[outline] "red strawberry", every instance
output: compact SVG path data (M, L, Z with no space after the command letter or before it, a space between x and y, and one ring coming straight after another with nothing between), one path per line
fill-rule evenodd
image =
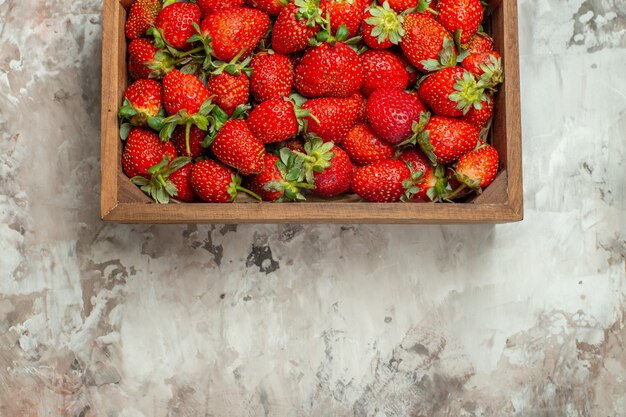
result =
M252 191L261 196L263 200L270 201L302 201L306 199L301 192L301 188L313 188L307 184L302 182L301 183L303 171L301 158L287 149L282 149L279 156L271 154L266 154L264 161L264 169L258 174L250 176L246 186Z
M238 7L216 12L208 16L202 21L201 28L202 36L209 41L213 56L220 60L228 62L232 61L235 57L244 58L251 54L265 35L270 25L270 20L267 15L255 9Z
M248 190L240 186L241 182L241 178L235 171L220 163L212 160L202 160L193 165L191 176L191 183L196 195L204 201L210 203L227 203L232 202L237 196L239 190L247 193L260 200L260 197Z
M305 154L298 154L304 161L303 166L307 182L315 186L314 192L319 195L327 197L331 197L345 193L350 189L350 185L353 175L353 167L348 155L340 148L329 142L325 143L319 138L313 138L305 143Z
M255 99L258 103L274 98L279 98L289 96L294 83L294 68L289 58L284 55L273 53L275 54L258 54L252 61L250 65L253 71L250 77L250 83L251 91Z
M310 100L302 105L302 110L308 110L310 115L305 118L307 125L305 130L307 133L317 135L325 142L331 141L335 143L340 143L355 123L359 113L361 103L353 98L320 98Z
M254 136L261 142L265 144L284 141L297 135L300 129L299 119L309 113L296 107L291 101L280 98L265 101L256 107L250 114L247 120L248 127Z
M141 128L133 128L129 133L123 153L122 159L124 171L128 177L142 176L149 179L150 178L149 169L162 161L164 157L176 158L177 154L173 145L169 142L162 142L157 134L152 131Z
M462 63L462 67L469 71L482 81L485 86L493 91L494 91L498 84L502 83L504 80L503 70L500 55L495 51L484 53L477 53L467 56Z
M155 25L164 41L175 49L182 50L187 50L191 48L191 43L186 42L195 32L193 24L200 24L201 14L199 7L195 4L182 2L175 2L163 8L157 17Z
M247 104L249 97L249 77L243 73L239 75L234 75L224 72L216 76L211 77L207 82L207 86L209 93L213 98L213 103L217 104L230 118L238 106Z
M163 110L162 101L162 85L156 81L147 79L140 79L128 86L124 94L125 99L124 104L119 111L120 118L127 118L131 124L137 126L148 126L149 120L159 116Z
M367 97L374 91L379 88L396 88L402 90L406 88L408 84L408 74L405 68L401 62L395 55L387 51L375 51L372 50L364 52L361 56L361 60L363 67L363 82L361 90Z
M181 168L173 172L169 177L169 181L176 186L177 190L176 199L185 202L193 202L196 196L191 183L191 174L193 166L192 163L188 163Z
M467 45L467 50L470 54L479 53L489 52L493 50L494 44L493 39L488 35L484 33L479 32L471 39Z
M391 9L393 9L395 12L400 13L408 9L413 8L418 6L419 0L386 0L388 3Z
M134 184L139 186L144 193L150 197L157 203L162 204L168 204L172 196L181 201L191 202L193 199L193 193L189 180L191 169L190 158L186 157L181 157L171 160L171 156L166 156L157 164L151 167L148 171L149 178L138 176L131 178L131 180Z
M331 45L324 43L307 51L296 69L295 78L295 89L306 97L348 97L359 90L363 81L363 71L361 62L356 52L342 42Z
M309 45L309 40L315 38L320 28L319 24L321 21L320 12L316 0L296 0L295 3L291 3L282 9L273 25L271 42L273 50L278 53L286 55L305 50Z
M494 111L494 100L492 95L488 95L486 100L482 100L480 109L473 107L469 110L467 114L460 119L476 127L479 131L485 127L493 115Z
M398 45L405 32L403 28L404 17L398 14L390 8L388 2L384 2L383 6L371 6L366 12L364 17L362 29L364 42L372 49L388 49L394 45Z
M289 2L289 0L248 0L248 5L265 13L271 16L278 16L282 10Z
M208 99L210 95L207 89L199 78L193 75L183 73L178 70L173 70L166 75L163 80L164 96L164 105L166 110L169 115L173 115L182 110L186 111L188 115L199 113L201 105Z
M283 182L283 177L276 164L279 160L278 156L270 154L266 154L264 158L264 169L258 174L250 176L249 180L246 184L247 188L260 196L264 201L274 201L279 199L284 196L284 191L271 191L265 188L267 184L274 181L278 183Z
M248 128L246 122L242 120L233 120L225 123L217 134L211 145L211 149L217 158L225 164L235 168L244 175L259 173L263 170L265 150L263 145L259 140L255 138Z
M407 93L399 89L378 89L368 97L367 108L367 117L374 131L383 139L392 144L397 144L410 137L413 131L412 126L414 122L420 120L420 113L427 111L416 95Z
M473 107L480 109L482 101L487 99L484 87L479 84L471 73L460 67L447 67L431 75L423 81L418 90L419 98L432 109L435 114L450 117L459 117L466 113Z
M174 60L169 53L159 50L148 40L144 38L139 38L131 41L128 47L129 58L128 63L130 76L136 80L141 79L154 78L159 79L173 69L175 64Z
M367 121L366 107L367 101L366 99L362 94L357 92L351 98L355 100L357 104L358 108L356 123L366 123Z
M351 187L354 192L366 201L375 202L396 202L401 200L403 196L411 196L410 191L418 181L418 175L414 176L405 162L396 160L385 160L360 168L356 173L352 181Z
M401 52L398 52L394 54L403 65L408 75L409 81L408 85L411 87L415 86L418 78L418 72L416 68L411 64Z
M431 72L441 68L455 65L456 61L456 54L453 40L451 36L443 26L427 13L412 13L405 16L403 26L405 33L400 44L405 56L419 70L425 72Z
M348 133L346 137L342 142L343 148L353 161L360 165L366 165L393 158L395 153L395 147L387 142L380 139L371 128L368 124L358 123Z
M245 4L245 0L197 0L196 2L199 7L201 11L203 16L209 15L218 11L225 10L237 7L241 7Z
M478 143L479 133L477 129L471 125L458 119L439 116L432 116L425 126L422 132L417 135L417 141L424 152L433 163L444 164L452 162L464 154L474 149Z
M444 167L440 165L436 167L432 166L428 159L421 151L414 148L407 148L399 155L398 159L410 165L414 171L423 172L418 184L419 192L416 193L413 198L425 201L439 201L446 192L446 188L447 184Z
M336 33L341 25L343 25L348 29L348 33L346 37L350 38L355 36L358 32L361 26L361 23L366 5L366 0L320 0L320 7L323 17L329 17L330 28L332 33Z
M466 44L474 36L483 20L483 9L480 0L439 0L435 8L438 13L437 19L450 33L454 34L458 31L461 31L460 40L460 44Z
M162 0L136 0L131 6L128 13L128 17L125 24L125 34L128 39L135 39L144 35L150 27L154 26L157 16L162 8Z
M486 187L493 182L497 175L499 163L499 156L497 150L493 147L487 144L483 144L476 149L460 157L456 167L456 175L459 181L469 187L474 189Z
M174 131L171 140L175 147L179 155L188 156L195 159L205 153L205 149L202 145L207 133L196 126L191 126L190 130L189 141L190 152L187 154L186 145L186 137L185 126L177 126Z

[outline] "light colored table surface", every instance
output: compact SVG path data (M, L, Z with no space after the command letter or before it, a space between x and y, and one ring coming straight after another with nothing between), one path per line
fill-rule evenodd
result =
M526 218L522 223L502 226L126 226L100 223L98 216L99 154L100 1L0 1L0 417L63 416L82 417L249 416L595 416L626 416L625 146L626 140L626 3L616 0L519 0Z

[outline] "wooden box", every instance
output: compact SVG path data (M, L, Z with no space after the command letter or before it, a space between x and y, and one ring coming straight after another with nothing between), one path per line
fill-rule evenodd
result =
M384 204L361 202L355 195L328 200L314 199L301 203L261 203L244 198L231 204L179 204L157 205L142 193L122 172L121 163L122 143L120 139L117 112L129 80L126 65L126 41L124 35L124 23L131 0L104 0L103 9L101 150L101 216L103 220L124 223L422 223L502 223L522 220L523 214L522 166L519 90L518 37L517 26L517 1L494 0L488 10L491 29L497 51L501 52L505 73L505 81L496 97L496 109L491 140L501 155L501 171L495 181L480 195L468 202L451 204L413 203L396 203Z

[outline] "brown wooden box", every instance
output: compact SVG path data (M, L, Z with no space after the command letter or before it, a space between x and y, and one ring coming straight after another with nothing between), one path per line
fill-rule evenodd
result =
M481 195L466 203L446 204L416 203L398 203L384 204L361 202L353 195L330 200L313 199L302 203L259 203L245 197L232 204L180 204L158 205L151 202L122 172L121 163L122 143L119 138L117 111L129 81L126 66L126 41L124 35L124 23L131 0L104 0L103 9L101 150L101 216L103 220L124 223L502 223L522 220L523 206L519 85L517 6L515 0L494 0L490 8L491 31L495 39L496 48L502 55L506 81L496 96L496 109L493 126L493 144L500 152L502 169L497 178Z

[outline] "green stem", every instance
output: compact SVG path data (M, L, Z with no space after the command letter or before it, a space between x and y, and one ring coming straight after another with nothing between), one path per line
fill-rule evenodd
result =
M166 182L161 174L158 174L156 177L157 181L164 187L166 186Z
M467 186L465 183L462 183L457 189L450 194L445 197L446 200L450 200L454 198L464 190L468 187Z
M245 192L246 193L256 199L260 201L263 199L258 195L252 191L240 186L236 186L235 188L239 191Z
M191 156L190 143L190 133L192 122L187 120L185 133L186 145L186 151L188 156Z
M178 54L178 58L182 58L197 52L199 52L204 50L204 46L200 46L195 48L180 54L179 56Z

